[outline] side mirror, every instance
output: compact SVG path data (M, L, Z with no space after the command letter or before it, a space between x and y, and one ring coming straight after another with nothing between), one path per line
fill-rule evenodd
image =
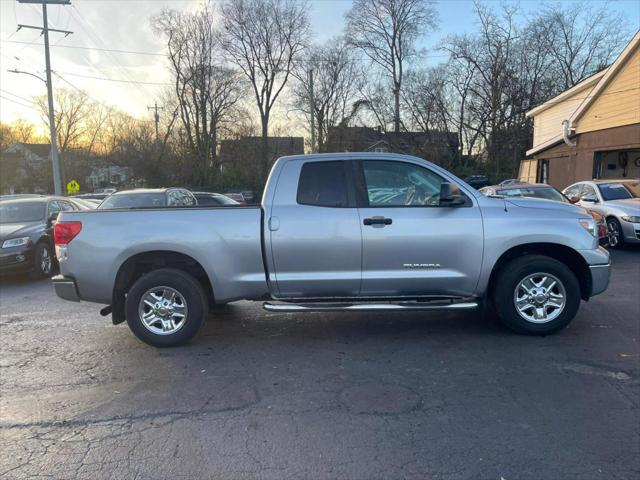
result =
M580 197L578 196L571 196L573 197L569 198L570 203L575 204L579 202L580 201Z
M598 202L597 198L595 196L589 195L590 196L585 196L581 197L581 200L585 202L596 203Z
M439 205L442 207L452 207L457 206L464 205L465 199L461 195L453 193L453 188L451 183L447 182L443 182L440 187L440 194Z
M48 225L52 225L57 219L59 212L55 212L48 217L47 222Z

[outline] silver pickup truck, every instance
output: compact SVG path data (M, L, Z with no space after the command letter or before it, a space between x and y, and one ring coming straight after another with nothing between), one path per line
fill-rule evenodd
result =
M161 347L184 343L196 334L213 306L242 299L264 301L265 310L283 312L330 311L386 311L482 308L481 312L494 312L505 325L520 333L547 335L564 327L575 317L580 302L604 291L609 283L610 263L608 252L598 246L593 218L573 205L538 199L485 197L449 172L420 158L393 154L346 153L281 157L274 165L266 185L261 206L164 208L137 210L62 212L53 230L61 273L52 280L58 296L71 301L85 300L109 305L101 310L117 324L126 320L133 333L146 343Z

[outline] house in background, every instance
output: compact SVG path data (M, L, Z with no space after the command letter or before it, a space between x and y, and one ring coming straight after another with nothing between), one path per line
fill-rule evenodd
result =
M52 187L52 179L50 155L50 144L43 144L15 143L0 153L0 193L4 194L25 193L48 193Z
M86 190L94 190L98 188L120 188L126 185L131 180L131 172L129 168L115 165L109 165L105 166L99 166L92 168L91 173L86 178Z
M524 181L549 183L557 188L563 188L572 183L595 178L640 178L640 33L639 31L612 65L577 84L573 87L527 113L534 121L533 147L527 151L527 159L521 162L520 179Z
M384 132L379 129L367 127L357 127L338 126L329 128L324 150L328 152L395 152L422 157L434 163L441 164L457 152L458 148L458 137L456 133L452 132L431 131L427 132Z

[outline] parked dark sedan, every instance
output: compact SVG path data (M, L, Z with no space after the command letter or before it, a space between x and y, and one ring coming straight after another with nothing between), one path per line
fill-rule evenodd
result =
M240 203L227 196L218 193L202 192L192 192L196 199L199 206L220 206L239 205Z
M38 196L9 199L0 201L0 273L17 272L31 272L40 277L47 277L52 274L55 264L55 251L53 245L53 224L60 211L72 211L81 210L80 206L65 197Z
M463 180L475 189L479 189L488 185L489 185L489 180L487 176L481 175L474 175L467 177Z

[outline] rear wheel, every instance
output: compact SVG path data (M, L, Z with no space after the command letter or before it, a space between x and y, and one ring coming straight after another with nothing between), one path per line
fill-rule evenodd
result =
M499 317L503 324L515 331L525 334L544 335L553 333L563 328L571 322L576 315L580 302L580 287L574 274L566 265L552 258L540 255L530 255L514 259L502 269L497 280L494 296L494 302Z
M612 217L607 219L607 225L609 236L609 247L618 249L624 247L624 238L621 226L619 222L616 218Z
M192 276L180 270L174 269L159 269L144 275L135 282L127 294L125 306L126 318L128 325L135 335L144 342L157 347L166 347L184 344L194 337L202 325L208 313L208 304L207 297L200 283Z

